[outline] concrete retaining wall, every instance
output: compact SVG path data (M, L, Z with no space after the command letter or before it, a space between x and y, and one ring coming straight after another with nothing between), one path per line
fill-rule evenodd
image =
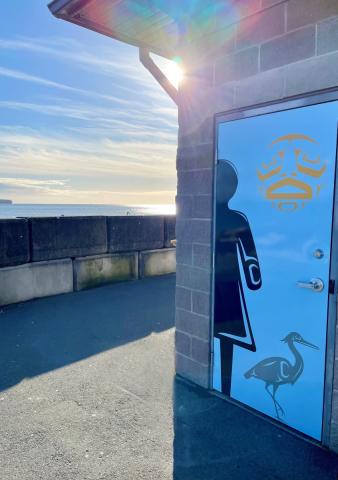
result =
M11 219L9 220L0 220L0 267L3 267L25 263L29 262L30 258L30 253L29 230L28 221L25 219Z
M176 252L175 248L170 248L166 249L146 251L140 252L139 258L140 260L139 266L141 278L151 276L161 275L170 273L174 273L176 270Z
M37 261L98 254L107 252L107 224L106 217L70 217L48 218L30 218L32 261Z
M33 262L63 258L71 258L110 253L125 252L158 249L172 247L171 243L175 238L175 232L176 216L136 216L114 217L54 217L0 220L0 268Z
M74 290L78 291L104 284L124 281L138 278L138 253L127 253L125 254L108 254L99 256L85 257L74 259Z
M29 263L10 267L0 268L0 306L21 302L37 298L87 289L110 283L132 280L144 277L174 273L176 269L176 250L172 248L138 252L130 252L115 254L109 254L75 258L76 259L64 259Z
M73 291L73 271L71 259L63 259L45 262L31 263L14 267L9 267L0 269L0 305L5 305L24 301L37 298L71 292Z
M168 248L175 238L175 216L160 216L138 217L72 217L17 219L0 220L0 306L36 298L90 288L109 283L135 279L145 276L165 274L175 272L176 268L175 248Z
M172 242L176 239L176 216L165 216L164 219L164 247L169 248L173 246Z
M108 218L107 226L108 232L108 252L114 252L129 251L151 249L159 249L164 247L164 216L148 216L144 217L136 216L132 217L125 216L123 217L112 217Z

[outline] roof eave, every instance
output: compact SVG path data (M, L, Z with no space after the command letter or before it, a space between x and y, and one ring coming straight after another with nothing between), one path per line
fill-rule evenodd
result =
M164 57L170 59L178 52L156 47L136 40L127 36L120 32L113 32L106 29L101 25L97 25L94 23L82 18L81 20L73 17L66 9L67 6L72 4L75 0L54 0L48 4L48 8L54 16L58 18L96 32L122 42L139 48L148 50L153 53ZM78 6L87 3L92 0L81 0L75 4Z
M67 4L71 4L71 0L52 0L48 5L48 7L52 14L58 17L59 16L59 12L67 6Z

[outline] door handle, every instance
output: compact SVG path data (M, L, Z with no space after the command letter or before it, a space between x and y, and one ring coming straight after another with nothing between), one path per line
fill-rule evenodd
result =
M312 290L316 292L321 292L324 288L324 283L321 279L317 278L314 278L310 280L312 281L307 282L303 281L298 281L297 284L298 287Z

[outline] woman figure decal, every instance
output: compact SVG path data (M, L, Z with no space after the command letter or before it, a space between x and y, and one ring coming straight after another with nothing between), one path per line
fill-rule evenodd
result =
M238 177L235 167L228 161L220 159L217 170L216 215L215 250L215 285L214 308L214 336L220 340L220 365L222 393L230 395L233 354L234 344L252 351L257 351L248 315L240 273L240 263L244 273L246 285L252 290L258 290L262 284L261 274L256 250L253 238L247 218L243 213L230 209L228 203L235 193L238 185Z

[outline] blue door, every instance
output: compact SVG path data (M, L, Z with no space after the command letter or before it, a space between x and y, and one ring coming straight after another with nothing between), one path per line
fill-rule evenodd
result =
M263 413L316 439L321 440L322 428L328 305L331 284L329 278L337 139L338 101L219 123L217 131L217 160L216 177L214 281L214 339L213 388Z

